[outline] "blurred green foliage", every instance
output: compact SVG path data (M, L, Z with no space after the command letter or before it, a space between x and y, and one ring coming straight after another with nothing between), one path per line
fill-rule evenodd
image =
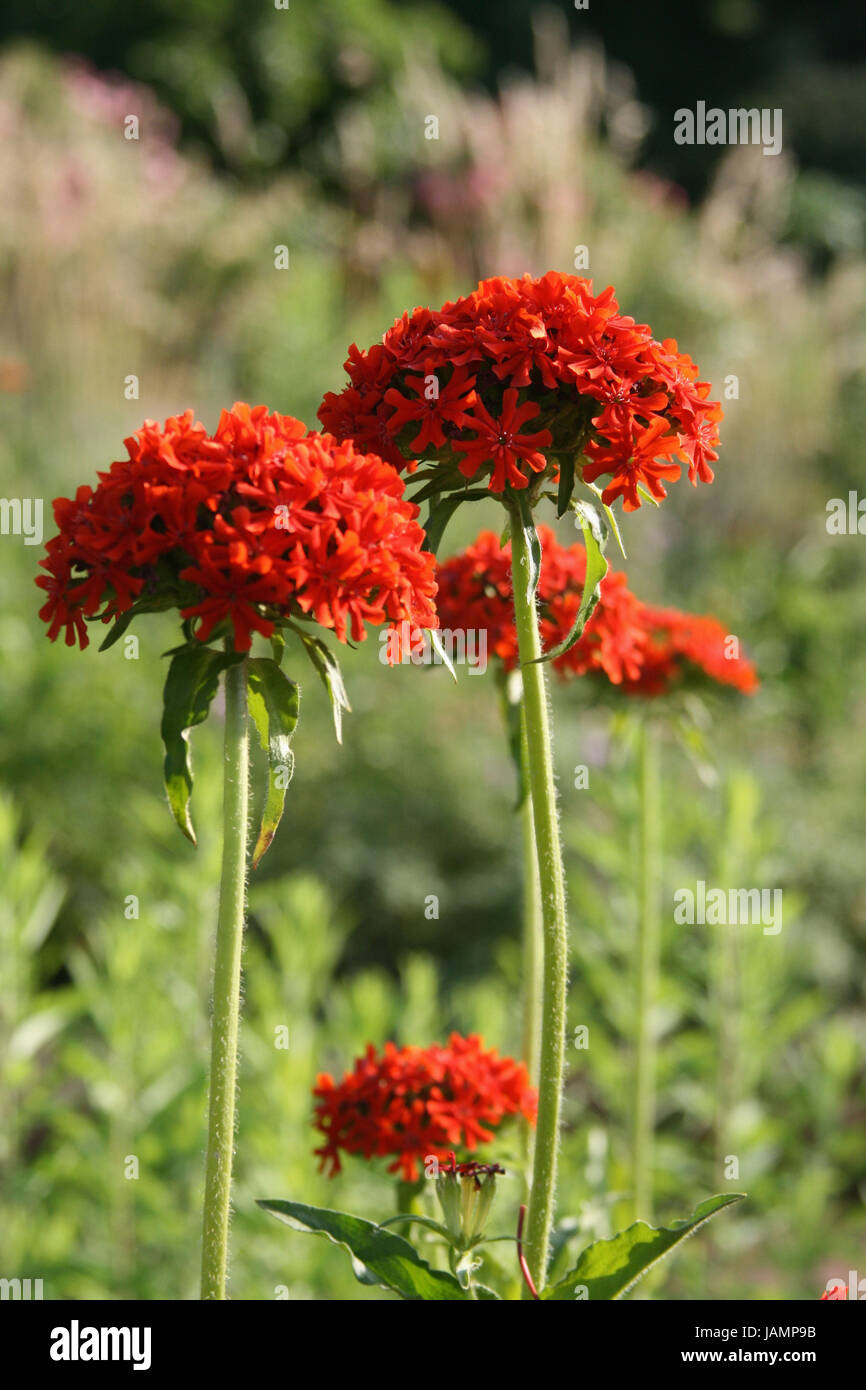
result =
M397 0L316 0L315 4L276 0L252 7L240 0L199 0L183 6L159 0L144 0L122 16L108 0L99 0L84 11L39 0L11 0L0 19L0 43L32 38L62 54L74 53L98 69L150 86L176 115L184 141L205 147L227 169L249 180L275 168L299 164L319 174L338 119L355 116L362 122L370 108L388 100L407 51L428 53L432 62L459 76L479 65L482 49L466 27L435 0L406 5Z
M664 507L624 519L630 585L646 599L717 613L743 639L764 680L755 699L715 706L697 767L672 736L665 748L665 901L697 879L783 887L786 925L779 937L666 927L660 1034L658 1216L680 1216L725 1183L723 1156L737 1154L749 1205L640 1288L665 1297L818 1297L826 1279L853 1267L865 1232L862 815L866 725L862 537L827 535L825 504L859 486L864 413L862 330L866 265L855 241L844 237L820 281L785 237L791 216L815 195L787 159L731 150L700 207L690 213L667 185L634 169L640 135L627 118L633 95L599 54L570 49L552 21L537 27L537 75L509 79L496 99L468 90L427 51L406 49L388 84L364 86L323 125L322 168L293 167L247 188L176 147L173 119L150 94L137 92L141 140L123 141L126 93L26 48L3 59L0 161L7 206L0 234L0 466L5 496L66 496L108 463L141 420L193 406L208 425L233 398L259 400L312 421L323 391L337 387L348 342L370 342L405 308L463 293L479 274L572 269L575 245L586 245L597 284L615 283L624 309L681 341L717 389L736 376L739 394L725 400L724 450L712 489L676 485ZM36 548L3 535L0 577L0 868L3 884L0 991L2 1271L45 1278L47 1297L195 1297L220 769L220 710L194 735L196 852L173 828L160 788L159 697L173 624L161 615L140 622L140 659L49 646L36 618ZM456 1026L510 1052L519 1045L518 846L513 781L491 677L382 666L375 636L342 659L354 710L336 747L325 694L299 656L286 665L303 687L295 770L282 829L250 888L232 1295L246 1299L366 1297L334 1251L277 1229L253 1207L255 1197L289 1197L387 1217L394 1194L381 1172L356 1162L333 1183L315 1175L309 1091L318 1070L342 1071L369 1040L429 1041ZM560 1213L580 1217L560 1233L572 1243L617 1223L625 1190L637 816L632 721L574 686L554 689L562 818L570 876L573 957L570 1024L590 1027L589 1051L571 1050ZM445 554L497 519L485 503L448 529ZM499 1202L501 1229L512 1231L515 1193ZM440 111L440 140L424 140L424 116ZM290 270L274 269L274 246L290 247ZM589 790L573 789L576 764L590 767ZM439 919L424 916L429 894L439 896ZM273 1046L279 1026L289 1027L289 1050Z

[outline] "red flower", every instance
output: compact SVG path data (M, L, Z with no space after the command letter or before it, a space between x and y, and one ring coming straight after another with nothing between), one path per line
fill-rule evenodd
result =
M524 460L535 473L543 472L548 463L538 447L550 445L552 437L548 429L525 435L519 432L524 423L538 414L540 407L531 400L517 406L518 390L509 387L504 393L500 417L495 420L480 400L476 402L472 415L467 422L477 437L466 442L455 442L454 449L467 455L459 467L462 474L471 478L488 462L494 465L489 486L491 491L503 492L507 481L520 490L527 485L527 477L516 464L518 459Z
M584 467L584 481L593 482L604 473L612 473L612 480L603 490L602 499L607 505L622 495L624 510L631 511L638 509L641 503L637 487L642 484L658 501L667 496L662 479L679 477L681 470L679 465L663 461L680 449L678 436L668 433L668 420L657 416L645 427L640 426L632 414L621 422L613 423L613 408L608 407L598 419L599 427L604 429L606 440L591 440L586 450L590 463Z
M392 387L385 394L385 402L395 408L388 422L389 429L397 433L410 421L421 422L421 429L408 446L415 452L422 452L430 445L437 449L447 443L443 425L448 423L459 428L472 424L473 420L470 410L478 399L474 390L475 378L469 376L465 368L457 368L446 385L440 392L435 372L422 377L406 376L405 384L418 395L416 400L409 399Z
M620 314L612 286L596 296L588 279L551 272L539 279L495 277L481 282L475 292L435 311L424 307L404 316L366 353L353 345L345 365L350 383L341 394L328 393L318 414L323 424L340 438L355 437L361 447L374 448L397 465L415 470L415 453L466 476L488 475L491 492L526 488L536 474L555 479L560 455L577 457L586 482L610 474L603 496L607 503L622 495L627 511L641 506L640 486L658 500L665 496L664 481L678 477L685 462L691 482L712 480L721 411L689 356L678 352L675 340L655 341L649 327ZM438 381L440 406L423 399L419 381L433 374ZM536 433L522 436L520 426L538 416ZM417 419L423 426L409 439L406 426ZM470 406L470 383L477 400Z
M343 641L364 639L364 623L408 622L417 627L435 627L433 557L422 550L424 535L416 520L419 508L403 499L404 485L395 470L378 456L357 452L351 443L308 432L299 420L240 404L222 414L216 433L210 437L189 411L159 426L150 420L126 443L128 458L112 464L95 489L80 487L74 499L57 499L54 505L59 534L47 543L46 574L36 581L48 596L40 613L53 640L65 627L67 644L88 645L84 619L96 617L110 623L141 597L164 607L176 606L203 643L219 628L232 630L237 651L249 650L253 632L269 637L284 618L311 615Z
M609 569L601 582L599 599L578 641L551 663L561 677L599 675L628 694L660 695L687 678L697 676L752 694L759 684L753 664L739 655L738 644L715 619L645 605L628 589L626 575ZM437 566L439 626L445 631L486 631L488 648L509 671L518 665L518 645L514 621L509 544L502 548L494 532L483 532L467 550ZM540 631L547 651L561 643L570 633L581 604L587 557L583 545L562 547L549 527L539 526L542 560L537 596Z
M315 1123L326 1141L316 1151L322 1170L329 1166L331 1177L341 1171L340 1152L369 1158L394 1156L387 1171L400 1173L404 1180L412 1182L419 1176L419 1165L428 1157L444 1158L458 1146L472 1151L493 1138L493 1130L508 1116L521 1114L534 1123L537 1099L524 1064L485 1049L477 1034L464 1038L454 1032L447 1046L400 1047L389 1041L378 1056L372 1043L338 1085L329 1074L319 1075L313 1093L316 1098Z

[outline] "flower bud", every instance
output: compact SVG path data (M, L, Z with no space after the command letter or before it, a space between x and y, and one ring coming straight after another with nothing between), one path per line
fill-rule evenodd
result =
M442 1168L436 1182L437 1193L447 1228L455 1243L463 1250L478 1242L483 1234L495 1192L496 1176L505 1172L498 1164L484 1164L473 1161L457 1164L454 1152L449 1155L450 1165Z
M459 1240L462 1228L461 1213L462 1203L461 1199L460 1182L451 1170L443 1170L436 1181L436 1191L442 1210L446 1226L450 1234L455 1241Z

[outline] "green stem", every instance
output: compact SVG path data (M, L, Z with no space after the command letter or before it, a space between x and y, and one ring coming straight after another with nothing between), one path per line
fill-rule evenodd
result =
M639 835L640 893L637 950L637 982L634 1083L632 1118L632 1177L635 1219L653 1220L654 1148L656 1069L655 1009L659 964L659 875L661 814L659 752L656 731L648 715L640 720L639 745L639 790L640 812Z
M541 1008L543 937L540 885L531 794L528 790L529 778L529 761L524 711L521 700L521 730L520 755L526 792L520 810L522 861L522 965L523 987L522 1054L532 1085L537 1085L539 1057L539 1021ZM534 1128L525 1120L522 1124L522 1144L527 1191L534 1150Z
M742 1083L741 1046L741 965L738 932L728 927L719 927L715 937L714 986L717 1041L717 1062L714 1128L713 1180L717 1182L728 1148L733 1144L730 1121ZM736 772L727 778L725 828L718 865L718 883L729 884L741 881L748 864L748 848L753 839L756 804L754 783L748 775Z
M515 615L524 692L524 725L535 843L540 884L543 942L538 1115L525 1244L526 1259L538 1290L544 1286L554 1209L565 1045L568 940L564 877L557 816L545 665L538 663L541 645L536 606L528 591L530 548L518 513L511 511L512 567Z
M213 990L212 1042L202 1257L202 1300L225 1300L226 1292L229 1220L236 1109L236 1084L247 847L249 744L247 713L247 660L229 667L225 676L224 792L223 804L223 851Z

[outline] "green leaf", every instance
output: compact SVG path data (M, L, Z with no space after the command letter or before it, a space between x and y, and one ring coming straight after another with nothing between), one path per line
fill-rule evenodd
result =
M424 485L411 495L407 495L407 499L416 505L459 489L465 491L468 487L467 479L456 469L451 470L439 465L423 474L415 474L408 480L407 487L423 480Z
M657 508L660 506L659 500L652 495L646 488L639 484L637 488L638 494L653 506Z
M591 504L576 502L572 504L583 531L587 557L585 578L581 602L572 627L566 638L537 659L542 662L552 661L570 650L580 638L599 598L601 582L607 572L607 563L603 554L607 538L604 526L596 510Z
M534 521L528 490L524 489L514 494L516 507L524 537L529 558L528 573L525 577L527 588L527 597L529 602L534 602L541 571L541 547Z
M595 484L585 484L598 499L602 506L623 558L627 560L627 555L621 535L616 515L612 507L603 501L603 489Z
M582 1252L574 1269L560 1281L544 1290L541 1298L558 1301L573 1300L577 1287L586 1286L589 1300L611 1300L620 1298L654 1265L671 1250L723 1208L743 1200L745 1193L715 1195L701 1203L690 1218L677 1221L668 1227L655 1228L642 1221L637 1222L611 1239L598 1241L589 1246Z
M197 643L177 649L173 652L164 688L161 733L165 748L164 781L171 811L178 826L195 846L196 840L189 811L193 781L189 755L188 730L206 719L222 670L244 659L244 653L226 653Z
M284 675L275 659L255 658L248 662L248 706L259 735L261 747L268 754L269 770L268 791L259 834L253 854L252 867L256 867L271 843L283 812L286 790L294 769L294 757L290 744L298 719L299 693L297 684Z
M449 1273L433 1270L404 1238L369 1221L344 1213L281 1200L260 1200L257 1204L296 1230L322 1236L345 1248L351 1256L354 1271L361 1282L371 1282L370 1275L380 1285L411 1301L464 1301L466 1297L457 1280Z
M447 525L453 514L462 502L480 500L490 496L486 489L463 489L432 502L424 529L426 536L425 549L435 555Z
M435 652L439 655L440 659L450 673L456 683L458 679L454 665L448 652L445 647L438 629L426 629Z
M560 473L557 496L557 517L561 518L568 511L570 504L575 482L575 458L572 454L560 461Z
M342 711L352 712L346 691L340 667L335 657L322 639L296 628L305 646L307 653L324 684L330 698L337 742L342 743Z

